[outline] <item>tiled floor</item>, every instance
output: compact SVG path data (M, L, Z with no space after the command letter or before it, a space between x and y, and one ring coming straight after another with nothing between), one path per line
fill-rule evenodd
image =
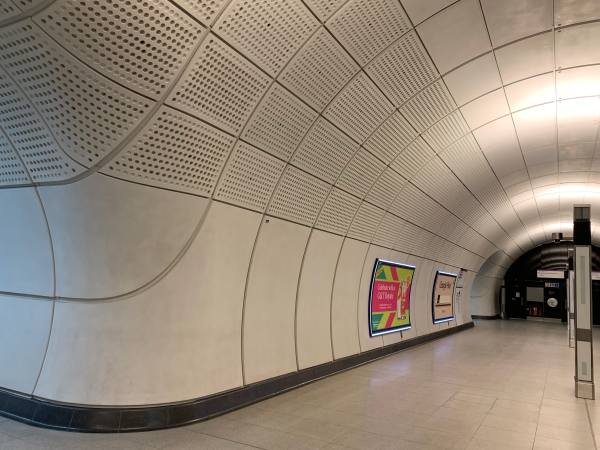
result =
M0 418L0 450L151 449L187 450L198 449L501 449L595 449L594 435L600 438L600 404L573 398L573 350L567 347L566 327L557 324L511 321L477 322L476 328L424 345L315 383L216 419L182 428L154 432L114 435L80 434L38 429ZM595 347L600 350L600 336Z

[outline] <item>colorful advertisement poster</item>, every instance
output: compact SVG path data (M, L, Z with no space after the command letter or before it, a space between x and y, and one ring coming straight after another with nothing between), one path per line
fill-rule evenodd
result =
M384 260L376 259L374 266L371 284L369 305L370 335L374 336L410 328L410 300L412 283L415 267Z
M435 277L432 300L433 322L437 323L450 320L454 318L454 293L457 275L449 273L438 271Z

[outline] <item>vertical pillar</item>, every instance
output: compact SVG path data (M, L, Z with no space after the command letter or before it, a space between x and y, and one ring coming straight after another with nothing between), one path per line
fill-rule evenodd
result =
M590 205L575 205L574 210L574 259L575 329L575 357L576 361L575 374L575 389L576 397L588 399L594 399L593 357L592 340L592 313L591 290L591 244Z
M572 265L570 265L570 270L568 270L567 287L567 315L568 331L569 347L574 349L575 345L575 310L574 283L575 283L574 279L575 275L574 270L572 270Z

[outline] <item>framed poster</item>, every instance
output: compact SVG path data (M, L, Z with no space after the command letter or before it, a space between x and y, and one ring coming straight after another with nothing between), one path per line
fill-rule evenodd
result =
M456 274L439 271L437 271L434 283L432 298L432 316L434 324L447 321L454 319L454 292L457 278Z
M411 290L415 267L381 259L375 259L371 282L369 304L369 327L370 335L374 336L409 329L411 325L410 320L410 304Z

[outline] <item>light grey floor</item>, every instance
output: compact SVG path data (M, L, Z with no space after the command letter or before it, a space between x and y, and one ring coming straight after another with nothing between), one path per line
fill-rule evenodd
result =
M315 383L210 421L172 430L114 435L80 434L38 429L0 418L0 450L83 449L167 449L171 450L198 449L505 449L595 449L594 435L600 438L600 404L573 398L573 350L567 346L566 327L558 324L511 321L477 322L476 328L409 350ZM595 345L600 353L600 338Z

